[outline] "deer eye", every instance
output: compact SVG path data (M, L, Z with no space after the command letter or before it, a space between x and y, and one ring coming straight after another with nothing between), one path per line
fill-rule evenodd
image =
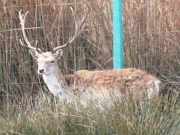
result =
M51 61L51 63L54 63L54 61Z

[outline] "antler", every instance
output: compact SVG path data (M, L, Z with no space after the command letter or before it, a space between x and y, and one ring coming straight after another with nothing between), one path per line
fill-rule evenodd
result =
M36 47L31 46L31 45L27 37L25 30L25 24L26 16L28 13L28 11L24 14L21 13L22 10L20 10L19 13L19 17L22 31L24 39L27 45L24 45L21 39L20 40L21 45L27 47L29 49L38 51L39 53L43 52L38 48L37 47L37 41L36 43Z
M85 21L85 17L84 16L82 20L79 20L78 16L76 16L72 7L70 7L71 10L74 17L75 23L75 33L73 37L69 39L69 41L65 44L61 46L59 46L53 49L52 51L55 52L59 50L60 49L67 47L68 45L73 43L76 38L80 35L83 30L85 26L84 19Z

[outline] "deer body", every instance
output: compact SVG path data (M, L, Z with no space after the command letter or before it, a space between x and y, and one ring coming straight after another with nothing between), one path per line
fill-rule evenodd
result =
M149 98L151 98L151 96L158 94L159 90L159 86L160 82L157 78L141 70L133 68L125 68L127 69L111 70L105 70L95 71L81 70L74 73L74 83L78 86L84 87L84 89L88 89L93 92L97 92L101 91L101 89L109 91L108 94L110 91L111 90L120 90L123 95L125 95L129 92L127 91L134 91L140 93L140 94L147 93Z
M46 74L42 75L45 83L47 84L48 88L53 95L56 96L63 96L66 94L65 87L75 87L76 89L75 93L79 93L80 96L84 90L85 91L92 94L94 93L98 94L96 93L102 94L106 89L106 92L110 93L112 89L116 90L120 90L123 95L129 94L128 93L128 91L136 92L139 94L147 94L149 99L150 98L159 93L159 87L160 81L155 77L141 70L133 68L125 68L127 69L111 70L99 70L95 71L81 70L76 72L72 75L63 75L59 72L54 72L51 74Z
M105 90L105 92L110 93L114 89L120 90L122 94L126 94L128 90L133 91L137 93L147 93L149 98L153 95L159 93L159 87L160 81L153 76L141 70L131 68L116 70L109 70L95 71L81 70L76 72L72 75L64 76L59 69L58 64L58 60L62 57L63 53L62 49L66 47L74 41L80 34L84 27L84 18L81 20L75 15L73 9L71 8L75 21L75 35L65 44L61 46L56 47L50 52L42 52L41 49L32 46L27 38L25 31L25 20L27 13L27 11L25 15L20 12L19 13L20 22L24 38L27 45L24 45L20 39L21 45L27 47L29 51L33 58L37 60L38 66L38 73L43 76L44 81L47 85L51 93L55 96L66 95L65 87L76 87L76 93L82 94L85 93L98 94L102 94Z

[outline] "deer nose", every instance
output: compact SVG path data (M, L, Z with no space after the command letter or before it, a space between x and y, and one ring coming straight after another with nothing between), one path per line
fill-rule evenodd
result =
M39 73L43 73L44 71L44 69L40 69L39 72Z

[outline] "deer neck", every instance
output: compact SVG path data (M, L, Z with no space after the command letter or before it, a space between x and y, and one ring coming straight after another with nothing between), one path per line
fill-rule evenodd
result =
M63 90L64 86L65 86L64 83L64 79L62 74L59 70L58 68L56 71L57 72L50 73L52 74L44 75L43 76L44 82L47 84L48 88L53 95L56 96L64 95L65 94Z

